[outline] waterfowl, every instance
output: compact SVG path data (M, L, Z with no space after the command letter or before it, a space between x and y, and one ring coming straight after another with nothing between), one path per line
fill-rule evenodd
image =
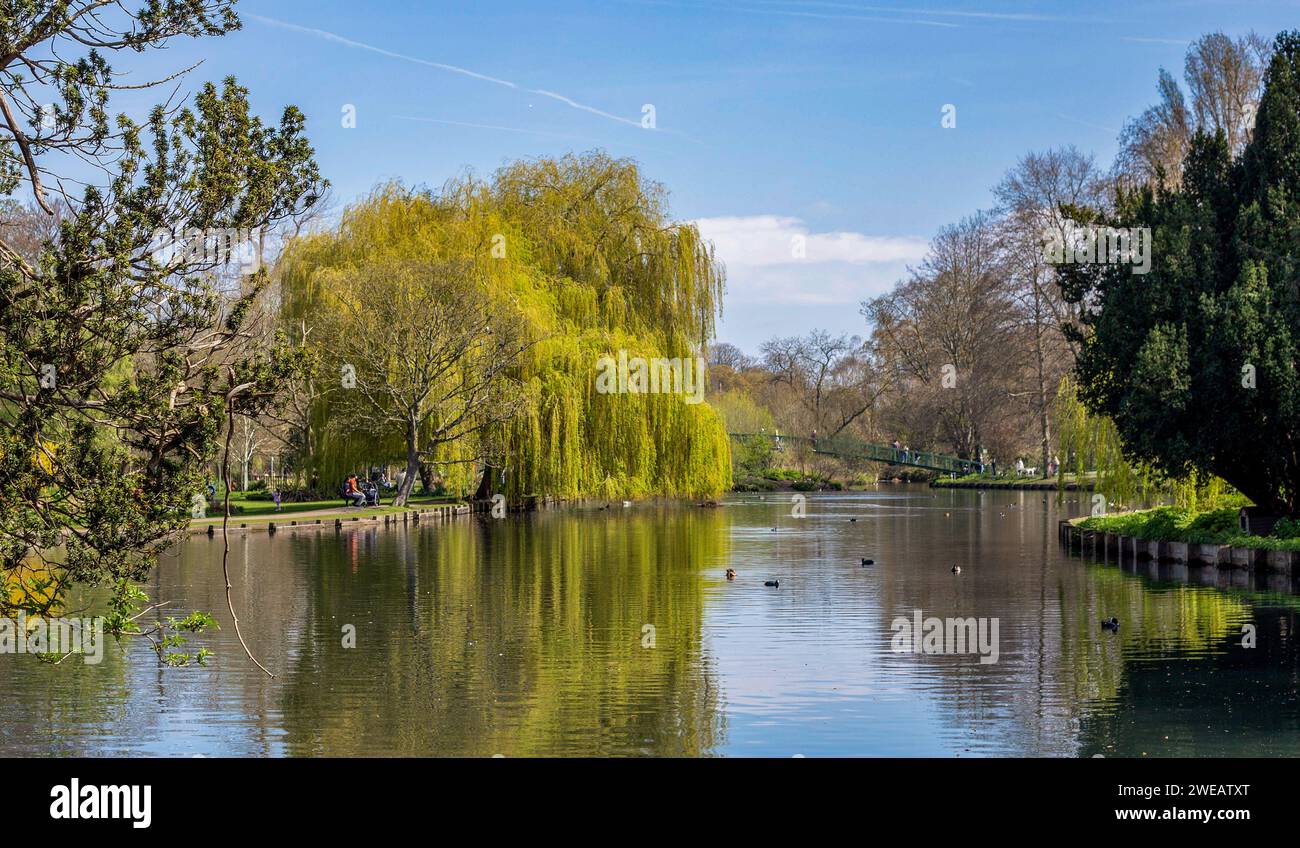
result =
M1109 630L1113 632L1117 632L1120 626L1118 618L1113 617L1108 620L1103 619L1102 624L1103 629Z
M959 565L954 564L951 569L951 573L956 574L961 574L961 569Z
M768 580L770 581L765 581L764 585L767 587L779 587L779 580Z
M736 574L734 568L728 568L725 573L726 579L731 580L735 580Z
M848 519L850 523L855 523L858 519L856 517L852 517Z
M861 565L866 566L874 564L874 560L867 558L861 558Z
M777 532L777 528L776 527L772 527L774 528L771 528L771 532Z

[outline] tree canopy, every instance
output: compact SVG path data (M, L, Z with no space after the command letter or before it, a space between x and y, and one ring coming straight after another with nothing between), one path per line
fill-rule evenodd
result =
M631 356L691 357L704 355L721 301L725 272L694 226L669 220L663 187L644 178L634 162L593 153L512 163L487 180L466 176L433 191L412 191L390 184L347 210L336 230L301 239L288 251L278 270L285 321L310 331L334 321L370 268L388 263L463 263L467 274L503 311L520 317L527 345L509 375L522 401L516 413L469 438L437 444L429 454L453 490L475 491L491 467L490 491L501 491L513 500L532 495L607 497L716 494L729 485L729 447L721 418L706 404L689 404L675 394L602 394L596 390L597 363L624 350ZM369 463L406 459L401 441L377 432L333 427L356 400L338 383L318 396L309 428L305 464L324 486ZM328 351L332 339L313 334L313 343Z
M1260 506L1294 515L1300 512L1300 380L1295 369L1300 350L1300 270L1293 259L1300 234L1300 33L1278 35L1267 72L1253 136L1235 159L1223 132L1196 134L1184 162L1182 186L1174 189L1144 189L1121 197L1113 224L1152 229L1154 265L1148 275L1132 274L1130 266L1078 265L1063 275L1074 299L1095 304L1096 312L1085 319L1087 333L1078 367L1081 395L1092 411L1113 418L1127 455L1177 479L1207 473L1222 477Z
M300 358L284 344L247 348L246 322L262 276L249 275L236 290L222 291L217 278L230 255L203 247L210 238L260 231L312 204L323 187L298 109L288 106L277 124L267 125L250 110L247 91L233 79L202 86L189 102L158 104L143 125L108 112L109 94L121 84L107 54L163 48L173 38L221 35L239 24L226 0L148 1L136 8L95 0L20 0L0 15L0 192L27 189L34 215L50 222L4 229L0 242L0 563L8 588L31 589L21 571L52 575L54 587L0 595L0 611L10 599L29 609L47 609L68 582L139 579L189 516L224 418L266 405ZM199 234L191 249L161 249L158 232ZM59 171L75 159L90 171L65 180ZM53 552L62 552L55 570L42 561ZM85 186L78 197L63 190L67 184Z

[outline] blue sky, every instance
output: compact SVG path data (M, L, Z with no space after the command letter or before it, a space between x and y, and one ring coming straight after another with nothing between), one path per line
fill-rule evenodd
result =
M156 56L116 58L116 67L146 73L204 59L190 83L237 74L261 114L274 119L286 102L303 109L321 166L344 203L389 179L434 186L467 169L486 175L509 159L597 148L641 161L646 174L669 187L673 217L699 221L729 267L729 291L718 337L754 352L764 338L819 328L865 334L858 301L888 290L938 228L992 203L990 189L1024 152L1072 143L1109 165L1119 127L1153 101L1158 67L1180 75L1187 42L1216 28L1232 35L1300 27L1300 2L1275 0L1240 2L1026 2L1003 0L780 2L773 0L625 0L463 3L404 0L241 0L244 29L224 38L180 43ZM941 127L944 104L956 106L956 127ZM641 127L644 105L654 105L655 129ZM356 128L341 126L347 104L356 108ZM804 235L804 257L793 258L793 238Z

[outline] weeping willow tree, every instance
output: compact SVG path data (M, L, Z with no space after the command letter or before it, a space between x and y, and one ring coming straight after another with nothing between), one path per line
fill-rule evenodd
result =
M1160 473L1147 464L1126 458L1120 433L1111 419L1090 413L1079 397L1077 384L1068 376L1060 384L1055 405L1055 419L1062 459L1057 480L1063 484L1065 473L1074 474L1076 479L1087 473L1096 472L1095 489L1109 502L1131 508L1144 504L1168 502L1193 510L1207 508L1219 503L1236 491L1219 477L1193 472L1183 478L1176 479Z
M630 356L674 358L701 356L713 334L724 285L724 269L693 225L674 223L668 217L664 188L643 178L635 163L593 153L513 163L486 180L467 177L450 181L439 191L412 191L388 184L346 211L336 230L297 240L277 267L284 320L293 327L336 327L352 286L372 269L393 263L464 263L473 270L468 275L520 319L528 344L509 374L521 400L513 417L485 428L473 438L441 443L422 459L438 467L450 491L503 492L511 501L538 494L571 497L701 496L719 493L730 484L730 448L721 417L706 404L689 404L681 394L601 393L596 390L597 363L624 350ZM399 434L347 426L350 397L336 375L328 375L334 386L315 397L303 439L303 464L322 482L334 481L361 466L405 457ZM309 336L329 360L332 338Z

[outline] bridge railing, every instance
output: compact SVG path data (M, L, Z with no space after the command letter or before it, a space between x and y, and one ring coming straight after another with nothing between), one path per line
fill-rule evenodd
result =
M978 470L978 464L974 461L932 452L896 449L891 446L869 443L850 436L839 436L817 439L809 437L768 434L744 434L732 433L733 438L762 438L768 440L777 450L804 448L820 454L832 455L845 458L880 462L893 465L917 467L949 473L964 475Z

